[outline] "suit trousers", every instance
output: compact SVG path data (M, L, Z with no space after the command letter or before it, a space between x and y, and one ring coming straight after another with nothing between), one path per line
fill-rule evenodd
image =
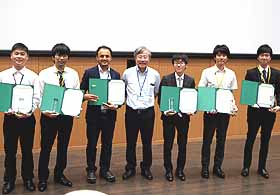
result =
M5 159L4 163L5 168L4 175L4 181L9 182L14 182L16 178L16 157L18 145L18 139L21 147L22 158L21 169L21 175L23 180L30 179L34 179L33 169L34 171L33 153L32 153L34 137L35 127L35 122L36 124L34 114L27 118L21 119L16 118L14 115L7 115L5 114L4 118L3 129L4 141Z
M127 143L126 150L126 162L127 160L126 170L135 170L136 164L136 146L139 130L141 134L141 136L143 151L143 160L140 165L141 169L150 169L150 168L152 164L152 140L155 116L154 107L150 107L146 109L142 109L136 110L133 109L128 106L126 106L125 120L126 134L126 139Z
M58 177L62 176L67 164L67 156L68 146L72 129L73 123L73 117L70 116L60 115L55 118L50 118L42 114L40 122L41 124L41 149L40 153L39 162L38 174L39 180L47 180L49 176L49 171L48 167L50 158L50 154L56 137L57 135L57 150L56 163L54 171L54 176Z
M203 139L202 151L201 155L202 155L201 161L202 165L202 167L208 168L210 161L210 156L211 146L213 138L216 129L216 146L214 160L214 167L221 167L224 157L224 152L226 137L228 127L230 118L230 114L221 113L213 114L209 114L205 112L204 115Z
M100 171L104 172L109 170L110 168L110 164L112 153L112 143L115 125L115 118L111 112L103 112L105 113L100 112L99 116L95 116L92 120L87 119L87 139L88 141L86 150L87 164L87 170L91 170L96 171L97 167L95 166L96 160L96 158L97 144L100 133L101 133L101 146L100 161L99 163L100 167Z
M186 160L186 150L188 134L189 124L189 116L185 115L185 114L181 117L176 114L177 115L171 116L164 116L163 119L163 126L164 148L164 166L167 172L168 171L172 171L173 169L172 161L171 159L172 153L171 153L174 141L175 135L175 127L177 130L177 142L178 146L177 165L177 170L183 170L185 166Z
M244 168L250 168L252 157L252 152L255 139L259 129L261 127L261 141L260 145L259 158L258 169L266 168L266 161L268 153L269 147L269 143L276 116L276 114L269 111L265 108L259 108L248 107L247 114L247 120L248 128L247 137L244 150L244 159L243 164Z

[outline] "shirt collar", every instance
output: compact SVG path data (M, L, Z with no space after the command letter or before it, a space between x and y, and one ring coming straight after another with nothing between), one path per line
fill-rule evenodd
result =
M106 71L103 71L100 65L98 63L98 69L100 73L101 73L109 72L110 74L110 65Z
M146 74L148 71L148 65L146 68L144 72L141 72L137 64L136 67L137 72L141 73L142 74Z
M23 75L24 75L25 71L26 71L26 67L24 66L21 70L17 70L13 65L12 70L13 74L19 73Z
M180 78L181 78L182 81L184 78L184 74L181 76L179 76L175 71L175 77L177 81L179 77Z
M227 68L225 65L223 70L221 70L219 69L216 64L213 66L215 74L216 72L225 73Z
M60 70L57 69L55 65L52 66L53 72L57 74ZM64 73L67 72L67 67L65 67L63 71Z
M266 72L268 72L269 66L268 64L265 69L260 65L258 66L260 67L258 67L261 72L264 70L266 70Z

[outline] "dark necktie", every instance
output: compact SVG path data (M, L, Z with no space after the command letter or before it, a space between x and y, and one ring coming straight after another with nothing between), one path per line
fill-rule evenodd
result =
M269 82L267 80L267 76L265 68L262 72L263 77L265 81L265 83Z
M59 80L59 84L61 87L65 87L65 82L63 76L63 71L58 71L57 74L58 72Z

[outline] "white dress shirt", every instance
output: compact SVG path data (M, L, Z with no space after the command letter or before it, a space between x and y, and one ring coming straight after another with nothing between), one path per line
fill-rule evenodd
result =
M13 67L0 72L0 82L4 83L15 84L28 85L33 87L33 100L32 113L38 107L40 100L40 96L39 79L38 75L34 72L24 67L20 70L18 70Z
M176 72L175 73L174 72L175 76L177 87L181 87L182 88L183 87L184 77L184 73L182 76L178 76Z
M52 66L43 70L39 73L40 89L40 94L42 98L44 86L45 83L59 86L59 80L58 69L54 66ZM65 85L65 88L78 89L80 88L79 76L77 72L74 69L67 67L64 68L63 77Z
M237 81L235 73L231 70L226 67L224 67L224 70L220 70L215 64L214 66L204 69L202 73L201 78L198 85L200 87L213 87L217 88L228 89L232 90L237 89Z
M147 67L145 71L143 72L140 71L137 65L136 66L126 69L123 74L122 79L125 81L126 85L126 89L127 95L126 100L126 104L130 107L134 109L145 109L154 106L155 96L158 94L160 81L160 76L158 72L152 68L148 67Z
M98 66L100 77L100 79L108 79L106 80L111 79L110 72L110 67L108 67L108 69L104 71L102 69L99 64Z

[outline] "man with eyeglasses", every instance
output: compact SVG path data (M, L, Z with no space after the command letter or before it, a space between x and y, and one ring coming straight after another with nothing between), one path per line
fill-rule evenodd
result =
M177 165L175 173L175 176L181 180L181 181L185 181L185 176L184 169L186 161L186 149L190 117L194 113L189 113L187 114L179 112L177 113L173 112L169 112L165 113L163 111L161 117L163 126L164 148L164 165L166 172L165 176L166 180L172 182L174 179L173 172L173 168L171 154L172 149L175 135L175 127L177 130L177 140L178 148ZM187 67L188 60L188 56L184 54L177 54L172 56L172 61L174 72L171 74L164 76L163 77L160 84L158 100L158 104L160 104L161 98L161 90L162 86L173 86L183 88L195 88L195 82L193 78L184 73Z

